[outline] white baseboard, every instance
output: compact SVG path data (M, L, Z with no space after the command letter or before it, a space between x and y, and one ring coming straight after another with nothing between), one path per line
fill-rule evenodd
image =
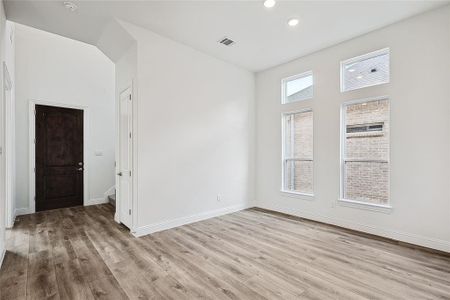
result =
M91 199L84 202L84 206L86 206L102 204L108 203L108 199L102 198L93 198L95 199Z
M367 233L391 239L437 250L450 253L450 241L447 241L399 231L395 230L387 229L354 222L313 213L305 211L294 211L290 210L276 209L269 207L264 207L259 205L260 208L270 210L276 211L300 217L311 220L325 223L349 229Z
M114 219L116 223L120 224L121 223L120 220L119 215L117 211L117 209L114 215Z
M18 216L23 215L30 214L32 213L30 208L16 208L14 214L14 219Z
M94 198L84 202L84 206L95 205L107 203L109 202L109 200L104 198ZM14 218L17 216L21 215L32 214L31 209L27 208L16 208L15 211Z
M6 251L5 247L4 249L0 250L1 254L0 252L0 269L3 263L6 252Z
M249 208L249 205L237 205L228 207L210 211L197 214L185 217L178 218L154 224L150 224L145 226L138 227L132 234L137 237L139 237L153 233L184 225L227 214L232 213Z

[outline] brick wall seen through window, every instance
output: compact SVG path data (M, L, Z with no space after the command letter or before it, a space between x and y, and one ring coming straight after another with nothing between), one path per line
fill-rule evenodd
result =
M390 130L389 123L389 101L386 99L346 105L343 110L343 120L344 124L343 141L343 198L349 200L354 200L368 203L386 205L389 200L389 134Z
M283 167L284 175L283 190L308 194L313 194L313 112L310 110L301 112L284 114L284 146Z

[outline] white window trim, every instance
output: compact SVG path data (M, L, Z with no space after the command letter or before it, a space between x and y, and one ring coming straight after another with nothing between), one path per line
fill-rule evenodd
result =
M387 213L391 213L393 208L391 205L385 205L369 203L354 200L344 199L338 199L337 203L341 206L360 209L364 209L366 210L380 212Z
M341 113L340 121L341 119L340 126L340 189L338 201L337 201L340 205L355 208L360 208L374 211L385 212L390 213L393 207L390 195L390 153L390 148L389 151L389 159L387 160L389 172L388 173L388 199L387 204L377 204L344 198L345 185L344 174L345 170L344 166L345 162L345 139L346 135L345 114L345 108L350 105L374 101L385 100L390 101L389 96L382 96L378 97L375 97L353 100L342 103L341 108L340 115ZM391 123L391 117L390 115L391 109L389 109L389 123ZM389 149L390 147L390 134L389 136Z
M286 116L299 113L309 112L313 112L313 108L305 108L299 110L289 111L281 113L281 184L280 193L285 196L303 199L308 200L313 200L314 198L314 150L315 128L314 125L314 114L313 117L313 174L313 193L307 193L296 191L286 190L284 182L285 178L285 159L286 161L285 154L285 120Z
M360 89L379 85L390 83L390 48L384 48L379 50L378 50L365 54L345 60L340 62L340 89L341 93ZM389 56L389 72L387 81L380 82L372 84L365 85L360 87L349 89L344 89L344 65L349 64L357 62L374 57L379 56L384 54L388 54Z
M292 191L280 190L281 196L293 198L297 198L299 199L311 201L314 200L314 194L305 193Z
M288 77L281 80L281 104L288 104L300 102L311 99L314 97L314 76L312 71L308 71L306 72ZM311 97L309 97L291 102L287 102L286 99L286 88L287 82L295 80L301 78L306 77L308 76L312 76L312 93Z

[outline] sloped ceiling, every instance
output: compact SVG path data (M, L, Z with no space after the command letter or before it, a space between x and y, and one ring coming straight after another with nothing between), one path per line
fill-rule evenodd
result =
M448 5L449 1L278 1L274 8L268 9L263 6L262 1L72 1L79 7L74 13L65 8L62 1L37 1L7 0L5 4L8 19L20 23L99 46L104 52L113 57L119 54L123 45L131 41L121 33L117 32L118 46L114 41L115 30L120 31L113 19L120 19L148 29L216 57L252 71L260 71L382 27L412 16L441 6ZM218 44L218 40L226 36L236 41L235 45L228 47ZM294 28L289 28L286 23L290 17L300 18L300 24ZM108 50L113 44L117 49ZM104 32L108 33L105 40Z

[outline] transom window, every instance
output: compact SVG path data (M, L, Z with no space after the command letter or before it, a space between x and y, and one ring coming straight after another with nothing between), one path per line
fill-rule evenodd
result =
M341 62L341 91L343 92L362 88L381 84L388 83L390 79L390 70L389 61L390 63L389 49L386 48Z
M304 100L309 99L313 97L313 75L311 71L304 73L287 78L282 80L282 104L285 104Z
M283 182L282 191L306 194L313 194L313 113L311 109L298 112L283 114L283 160L282 164L283 172Z
M389 114L390 108L388 99L378 99L376 100L365 101L354 103L344 104L342 110L342 119L344 131L341 133L342 143L341 163L342 175L341 199L348 200L366 203L376 205L387 206L389 203L389 150L390 146L389 137Z

